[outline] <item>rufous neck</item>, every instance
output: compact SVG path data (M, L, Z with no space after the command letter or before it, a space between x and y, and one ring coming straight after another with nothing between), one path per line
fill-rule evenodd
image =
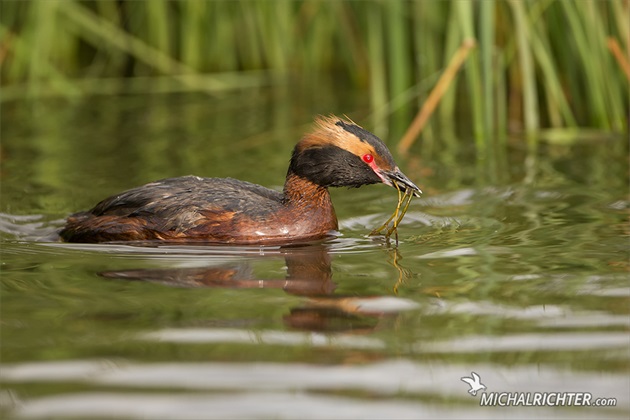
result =
M312 182L291 172L287 176L284 187L283 193L287 202L294 204L308 205L309 203L313 203L319 206L323 205L332 206L329 193L327 188Z

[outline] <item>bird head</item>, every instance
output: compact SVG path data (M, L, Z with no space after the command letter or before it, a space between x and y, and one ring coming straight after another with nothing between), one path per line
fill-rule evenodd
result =
M420 196L421 190L406 176L399 169L386 145L378 137L349 120L332 116L317 118L315 130L304 136L294 149L289 168L289 172L307 179L312 182L325 187L358 187L369 184L383 183L392 187L398 188L403 191L409 190L413 195Z

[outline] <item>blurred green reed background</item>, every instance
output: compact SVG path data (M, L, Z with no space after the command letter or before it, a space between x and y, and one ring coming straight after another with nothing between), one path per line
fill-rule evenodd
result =
M271 85L316 84L325 75L354 90L369 92L372 128L398 121L406 125L420 108L455 53L467 39L476 43L442 98L425 131L455 129L460 121L471 126L478 145L490 138L503 138L512 132L551 137L562 142L589 127L609 132L628 132L629 83L624 64L630 50L630 0L470 0L436 1L422 0L324 1L252 0L242 1L169 0L128 1L31 0L1 2L0 46L2 101L49 96L80 98L87 95L171 91L201 91L212 95L235 89L257 89Z

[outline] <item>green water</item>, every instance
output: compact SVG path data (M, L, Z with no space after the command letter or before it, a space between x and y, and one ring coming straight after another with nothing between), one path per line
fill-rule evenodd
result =
M28 105L11 103L2 106L2 198L0 223L2 252L0 408L6 417L241 418L479 418L532 417L575 418L628 417L630 412L629 339L628 147L625 138L597 136L527 149L517 137L480 160L466 138L434 139L417 145L411 158L398 160L402 170L424 190L424 197L414 200L399 230L399 245L366 235L392 213L397 199L395 190L382 185L332 191L342 236L323 242L291 247L245 247L82 245L50 241L66 214L88 208L104 197L159 178L190 174L238 178L280 188L292 147L316 113L345 113L360 122L362 98L333 99L335 95L278 97L250 93L211 99L194 95L102 97L78 104L50 101ZM587 392L594 398L615 398L616 407L483 407L461 378L470 376L475 371L489 392L538 393ZM391 147L400 135L395 130L386 137Z

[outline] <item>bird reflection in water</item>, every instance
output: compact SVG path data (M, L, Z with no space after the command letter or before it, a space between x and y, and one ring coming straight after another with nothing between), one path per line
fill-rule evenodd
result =
M248 289L282 289L288 294L308 298L298 307L294 307L283 318L285 325L295 329L313 331L338 331L369 332L376 328L381 320L396 315L398 311L389 307L383 308L375 301L386 298L382 296L366 296L362 297L335 295L336 284L332 280L333 274L329 249L328 245L320 244L283 246L278 249L277 253L265 253L262 258L283 256L286 266L286 277L282 279L257 279L250 264L246 261L210 267L198 267L137 269L101 272L100 275L105 278L135 281L149 281L173 287ZM401 282L409 273L398 265L398 249L391 249L395 254L389 261L399 270L399 278L394 287L395 292Z

